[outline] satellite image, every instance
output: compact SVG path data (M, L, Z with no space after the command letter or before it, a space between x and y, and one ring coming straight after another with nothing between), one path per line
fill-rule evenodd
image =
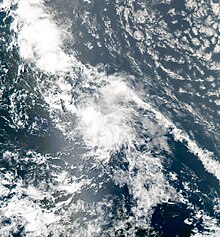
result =
M0 237L220 237L220 0L4 0L0 0Z

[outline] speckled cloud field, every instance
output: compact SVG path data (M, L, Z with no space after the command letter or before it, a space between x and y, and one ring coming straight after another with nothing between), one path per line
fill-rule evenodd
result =
M1 44L0 53L1 70L0 95L0 236L72 236L76 237L127 236L163 236L167 237L178 236L219 236L220 230L220 142L220 83L219 79L220 27L220 4L215 1L189 1L166 0L162 1L106 0L77 1L43 0L4 0L0 4L0 40Z

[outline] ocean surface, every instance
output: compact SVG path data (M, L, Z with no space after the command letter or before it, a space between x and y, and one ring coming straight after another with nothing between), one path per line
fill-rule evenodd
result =
M5 237L163 237L220 237L220 4L217 0L19 0L0 0L0 236Z

